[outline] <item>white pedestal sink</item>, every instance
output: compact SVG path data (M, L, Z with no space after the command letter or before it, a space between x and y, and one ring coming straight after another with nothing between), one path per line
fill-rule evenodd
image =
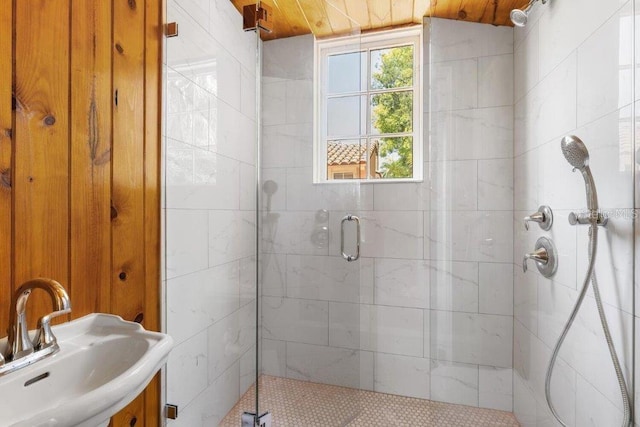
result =
M32 365L0 377L0 419L3 426L37 427L44 426L69 427L73 426L88 427L106 426L111 416L126 406L142 391L165 362L173 344L172 338L164 334L147 331L139 324L125 321L118 316L103 314L93 314L52 328L60 347L59 352ZM0 350L7 344L5 339L0 342Z

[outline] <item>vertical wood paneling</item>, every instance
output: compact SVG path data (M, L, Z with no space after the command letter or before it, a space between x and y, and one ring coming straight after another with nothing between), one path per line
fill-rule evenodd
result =
M109 425L111 427L129 427L133 426L138 427L160 427L161 424L152 425L145 422L144 413L144 394L141 394L117 414L113 416Z
M72 317L77 318L93 312L108 312L110 302L111 244L110 208L111 188L111 67L111 5L107 2L80 1L73 4L71 67L71 80L74 84L71 99L71 180L70 184L71 210L71 285Z
M128 320L141 321L147 329L159 330L160 324L160 158L162 2L138 0L93 1L87 0L9 0L0 7L0 108L0 330L6 330L12 289L28 279L43 276L60 281L70 293L73 318L97 311L117 314ZM111 420L114 426L160 426L159 383L156 378L140 396ZM27 311L33 328L35 319L51 311L51 302L37 291L30 298Z
M161 7L158 2L150 1L146 3L147 15L145 57L145 104L144 127L145 131L144 148L144 191L145 251L145 274L146 278L145 303L149 313L145 318L143 323L146 328L154 330L160 330L160 234L161 184L160 180L161 154L161 146L160 141L162 117L161 109L152 107L161 105L162 29L161 23L162 15Z
M144 126L145 130L144 145L144 194L145 272L144 325L147 329L160 330L160 253L160 235L161 183L160 179L161 157L161 126L162 120L161 83L163 22L161 2L147 0L146 7L145 68L145 93ZM151 427L161 425L160 418L160 375L157 374L145 391L145 425Z
M69 30L70 0L42 0L33 2L15 1L15 26L22 30L16 32L15 45L15 94L16 100L15 123L15 150L13 192L15 214L13 218L15 242L14 247L14 287L34 277L47 277L57 280L68 289L69 285L69 72ZM30 325L35 326L34 320L51 311L51 302L42 295L33 294L29 302Z
M145 63L145 2L141 0L116 0L113 9L113 89L117 93L113 108L112 192L112 203L115 211L112 221L112 266L111 311L122 316L126 320L141 320L140 316L144 316L145 279L144 172L145 129L144 125L145 91L144 67ZM142 395L112 419L114 426L129 425L135 417L137 425L144 425L144 396Z
M144 229L144 161L144 113L144 40L145 34L144 25L145 9L143 1L127 0L114 1L114 17L113 88L117 95L113 108L112 192L112 203L115 211L112 220L112 283L111 310L127 320L133 320L143 311L145 283L144 270L144 239L142 234Z
M13 84L12 71L13 58L12 45L13 13L12 2L8 1L0 10L0 57L0 237L0 336L6 329L6 320L9 316L9 310L12 291L11 263L12 255L12 205L11 174L12 142L11 134L12 130L12 88Z

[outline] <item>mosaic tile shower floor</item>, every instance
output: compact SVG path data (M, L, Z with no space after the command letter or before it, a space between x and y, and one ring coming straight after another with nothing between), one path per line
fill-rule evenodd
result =
M450 427L519 427L513 414L501 411L435 402L427 400L380 393L269 376L260 376L261 408L269 411L273 416L273 427L327 427L350 426L410 427L419 426ZM255 391L253 385L222 421L221 427L239 427L241 412L252 411Z

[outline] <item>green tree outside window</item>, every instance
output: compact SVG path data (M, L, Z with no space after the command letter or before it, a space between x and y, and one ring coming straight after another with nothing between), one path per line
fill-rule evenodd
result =
M413 133L413 91L394 91L374 94L371 99L373 130L380 134L405 133ZM413 46L403 46L382 50L373 68L371 85L372 89L390 89L413 86ZM380 168L384 178L408 178L413 176L413 136L386 137L382 136L380 140L380 152L381 161Z

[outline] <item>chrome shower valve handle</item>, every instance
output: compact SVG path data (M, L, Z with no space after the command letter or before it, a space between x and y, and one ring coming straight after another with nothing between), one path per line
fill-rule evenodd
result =
M533 252L524 255L523 260L523 272L527 272L528 267L527 266L527 262L530 258L535 261L544 265L547 265L549 261L549 254L545 248L540 248Z
M549 278L554 275L557 269L557 253L555 246L551 240L545 237L541 237L537 241L533 252L525 254L523 258L523 272L526 273L528 268L527 263L529 259L534 260L539 271L544 277Z
M553 214L551 208L543 205L539 207L538 211L524 218L524 226L527 231L529 230L529 222L537 222L541 229L547 231L551 229L553 222Z

